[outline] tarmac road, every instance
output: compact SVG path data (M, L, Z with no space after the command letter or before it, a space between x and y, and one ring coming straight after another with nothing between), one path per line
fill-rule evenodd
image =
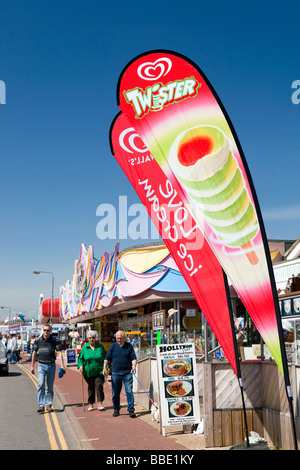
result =
M0 375L0 450L76 450L80 449L78 441L64 414L59 401L55 397L54 404L55 412L41 414L37 412L37 375L33 376L25 365L21 364L10 364L9 376Z
M23 362L16 364L10 364L10 371L8 376L0 376L0 450L107 450L111 451L142 450L188 450L185 446L172 439L162 437L159 432L143 420L143 416L150 418L148 410L139 410L137 419L130 418L126 410L127 405L125 396L123 396L123 406L118 418L112 418L111 387L110 383L105 383L105 404L106 408L104 412L97 411L87 412L87 392L85 383L85 411L83 410L81 380L80 374L77 368L67 369L66 374L62 379L55 378L54 412L41 414L37 413L37 375L30 374L30 362L25 362L27 358L24 354Z
M164 438L160 433L158 423L152 421L149 411L137 404L136 408L137 418L133 419L128 416L126 398L121 392L121 407L120 417L112 418L111 389L110 381L105 384L105 411L87 411L87 391L85 386L85 399L83 403L81 376L77 368L69 368L62 379L55 378L54 412L41 414L37 413L37 378L30 373L30 363L25 359L20 364L10 365L9 376L0 376L0 450L14 451L19 450L97 450L97 462L104 465L129 464L142 469L147 465L164 465L168 464L193 465L204 462L200 450L227 450L231 448L205 448L204 435L184 434L175 426L169 427ZM81 462L81 455L86 458L85 453L76 453L76 463ZM221 455L223 463L231 456L226 453ZM246 450L241 445L239 450Z
M182 426L174 426L167 428L165 438L160 432L160 424L153 421L149 411L136 404L137 419L130 418L127 412L127 402L124 390L121 394L121 407L120 416L116 418L112 417L111 382L106 382L104 386L105 398L104 402L105 411L95 410L89 413L87 405L87 387L84 383L84 408L81 383L81 376L77 367L67 368L66 373L60 380L56 375L55 381L54 412L40 415L37 411L37 377L30 374L30 363L25 360L29 357L23 353L23 362L10 366L10 372L8 377L0 376L0 450L92 450L101 451L101 458L105 458L107 452L114 456L121 452L149 452L154 459L160 453L174 453L175 459L192 452L196 459L197 451L206 449L204 435L186 434L182 433Z

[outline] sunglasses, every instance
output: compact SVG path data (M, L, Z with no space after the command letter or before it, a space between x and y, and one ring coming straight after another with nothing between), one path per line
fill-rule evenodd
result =
M43 332L50 332L50 330L48 328L47 330L45 329L44 328Z

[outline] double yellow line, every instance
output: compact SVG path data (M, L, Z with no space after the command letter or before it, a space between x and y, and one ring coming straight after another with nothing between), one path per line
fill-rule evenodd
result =
M56 415L54 411L50 413L44 413L45 422L50 443L51 450L69 450L65 440ZM37 390L38 387L38 383L37 379L27 368L20 364L17 364L29 377L33 382ZM60 447L57 442L56 435L57 435L60 445ZM51 425L53 420L53 426ZM52 422L50 416L51 414Z

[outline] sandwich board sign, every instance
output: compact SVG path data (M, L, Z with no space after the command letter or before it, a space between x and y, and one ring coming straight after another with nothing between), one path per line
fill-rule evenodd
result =
M183 344L165 344L157 346L158 371L160 402L160 407L161 423L163 431L163 435L165 435L164 426L181 425L190 425L200 423L200 412L198 386L196 369L195 350L195 345L191 343Z
M66 364L67 366L76 365L77 363L77 353L76 349L67 349L66 352Z

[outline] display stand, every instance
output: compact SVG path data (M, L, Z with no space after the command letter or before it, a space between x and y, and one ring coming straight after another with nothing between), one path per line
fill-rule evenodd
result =
M198 387L196 369L195 346L193 343L184 343L182 344L163 344L157 345L157 360L159 387L160 430L160 432L165 438L165 427L175 425L191 425L200 423L200 411Z

